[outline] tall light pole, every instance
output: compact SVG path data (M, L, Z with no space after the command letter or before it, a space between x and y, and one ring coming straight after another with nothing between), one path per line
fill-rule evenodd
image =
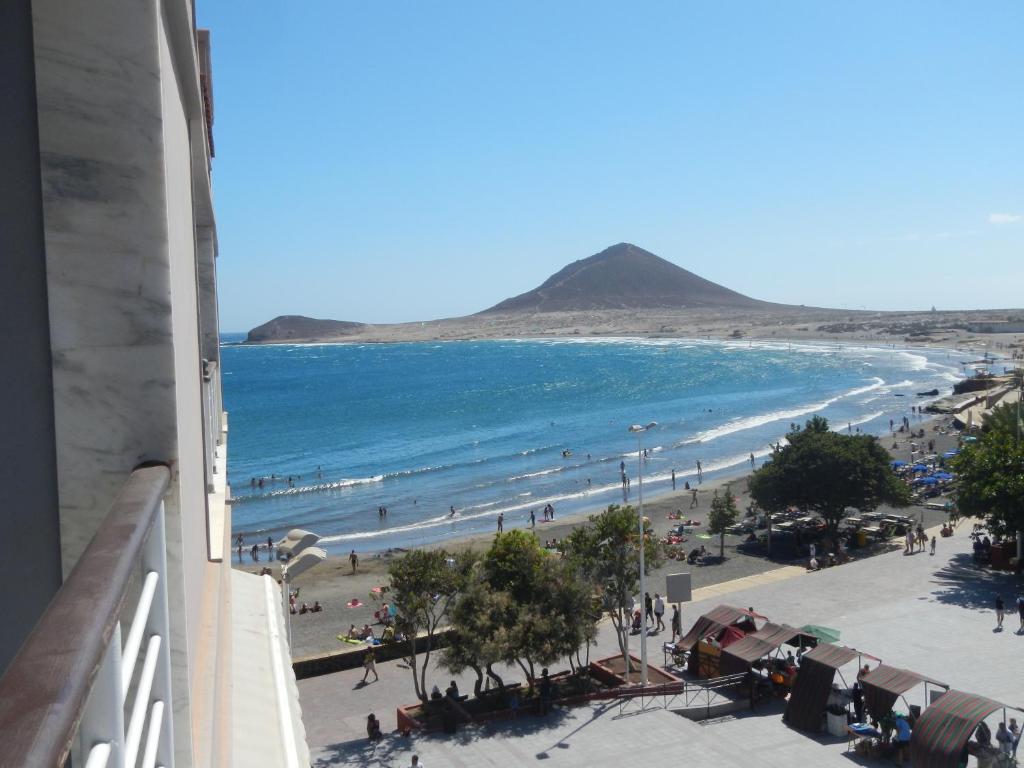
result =
M639 541L639 559L640 599L643 605L643 617L641 637L641 685L646 686L648 682L647 673L647 649L646 604L645 553L645 536L643 512L642 477L643 453L642 455L641 438L643 433L657 426L657 422L651 422L646 425L633 424L629 427L629 431L636 434L638 447L638 490L639 510L638 515Z

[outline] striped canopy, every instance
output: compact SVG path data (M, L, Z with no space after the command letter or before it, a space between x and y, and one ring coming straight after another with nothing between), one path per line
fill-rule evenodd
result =
M834 678L837 669L857 658L857 652L845 647L821 642L817 647L805 654L801 660L799 673L796 678L784 715L785 721L793 727L811 731L818 731Z
M912 765L916 768L957 768L961 752L974 730L982 720L994 711L1004 708L1003 704L984 697L954 690L949 690L923 712L913 728L911 743Z
M689 651L703 638L737 622L749 616L749 612L732 606L720 605L707 613L700 616L688 632L677 644L678 650Z
M927 682L948 689L949 685L914 672L881 664L861 679L864 690L866 707L874 719L878 719L889 713L899 696L922 682Z
M754 661L770 654L780 646L802 635L801 631L790 626L767 623L759 630L744 637L722 651L721 660L721 674L733 674L747 670ZM808 636L809 642L816 642L815 638Z

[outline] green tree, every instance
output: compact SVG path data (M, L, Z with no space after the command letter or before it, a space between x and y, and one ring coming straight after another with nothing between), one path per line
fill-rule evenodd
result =
M567 561L550 555L540 547L535 535L515 530L498 535L477 566L471 569L463 584L462 591L449 612L452 625L450 644L442 662L446 668L456 672L472 668L477 676L475 691L478 695L485 674L503 687L503 680L492 670L495 663L519 664L532 690L537 667L553 663L563 656L571 656L596 633L596 619L589 610L590 590Z
M769 512L779 512L790 506L818 512L826 523L829 536L834 539L847 506L869 511L884 503L896 507L907 506L910 502L909 490L891 470L889 454L872 435L846 435L830 431L826 419L816 416L807 422L804 430L793 430L787 436L788 444L774 454L772 461L765 464L752 475L749 484L751 496L758 505Z
M1024 433L1024 427L1021 423L1021 408L1016 404L1003 403L996 406L984 417L982 427L983 433L998 432L1015 439Z
M496 682L499 688L504 688L504 680L493 670L493 665L506 659L506 649L510 643L508 620L514 613L507 593L493 590L485 579L482 564L478 563L471 571L462 590L449 610L451 629L448 646L443 654L441 665L449 671L458 674L470 668L477 675L474 684L474 696L480 695L485 675Z
M582 576L600 594L602 606L612 620L621 653L628 669L627 641L630 624L630 607L639 588L639 535L637 513L631 506L610 505L603 513L589 517L590 525L577 528L565 539L565 550L567 558ZM645 566L647 570L658 567L662 561L662 552L658 542L649 535L644 535Z
M1012 435L1001 429L994 429L985 434L980 441L967 446L952 460L952 467L958 474L959 489L957 501L961 513L984 518L991 531L1001 535L1020 535L1024 528L1024 443L1017 441L1015 431Z
M416 696L423 702L427 702L427 686L425 677L438 632L447 620L448 610L458 595L460 587L465 581L476 556L468 552L453 556L445 550L414 550L389 565L391 589L396 610L396 632L405 636L407 645L406 660L411 668ZM423 661L420 665L416 648L418 635L425 632Z
M727 484L722 495L716 492L712 501L707 523L709 534L720 536L720 558L724 558L724 536L728 528L736 524L740 513L736 505L736 499Z

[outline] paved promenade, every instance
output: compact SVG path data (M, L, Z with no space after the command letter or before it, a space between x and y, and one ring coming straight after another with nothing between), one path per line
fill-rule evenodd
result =
M859 763L859 757L844 754L845 743L792 730L781 722L781 707L697 724L660 709L620 711L617 703L555 711L545 722L530 716L517 721L461 730L456 737L430 736L407 740L391 733L382 743L370 748L365 739L365 714L375 711L387 732L395 727L395 703L413 700L410 672L393 662L379 665L380 681L361 687L362 670L351 670L298 682L303 714L314 766L352 765L379 768L408 765L414 751L426 766L520 766L542 761L544 765L573 766L614 765L624 761L691 759L726 766L815 764L845 766ZM958 688L1024 707L1020 660L1024 654L1024 634L1017 634L1017 616L1008 615L1003 632L995 632L994 595L1001 591L1008 604L1022 586L1013 576L980 571L971 564L969 526L964 523L952 539L940 539L936 556L922 553L906 556L900 550L812 574L788 568L695 591L694 602L683 606L684 631L703 612L722 602L753 608L771 619L797 625L812 623L841 629L842 642L882 658L886 663L920 672ZM614 636L605 626L592 657L616 652ZM661 663L660 639L651 637L651 661ZM908 692L908 703L923 704L923 688ZM444 687L450 677L439 671L427 679ZM469 677L458 680L463 691L472 689Z

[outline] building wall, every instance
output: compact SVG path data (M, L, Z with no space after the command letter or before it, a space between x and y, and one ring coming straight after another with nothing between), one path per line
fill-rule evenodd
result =
M204 211L211 217L204 133L192 128L202 117L189 0L93 0L85 4L38 0L33 5L41 177L46 256L62 571L66 579L133 467L147 460L170 462L173 472L166 510L176 753L179 766L193 765L191 710L196 688L207 683L196 678L204 600L203 574L207 564L206 498L196 251L196 194L205 190ZM204 158L200 174L195 173L195 157ZM212 219L202 223L212 233Z
M4 629L0 633L0 674L5 669L61 584L60 550L50 344L44 237L39 170L39 154L31 5L30 0L8 0L0 5L0 71L5 74L0 90L0 170L0 231L3 241L0 259L0 326L11 343L5 348L4 375L0 375L3 429L0 433L0 528L6 541L18 543L7 547L0 561L0 602L4 607Z

